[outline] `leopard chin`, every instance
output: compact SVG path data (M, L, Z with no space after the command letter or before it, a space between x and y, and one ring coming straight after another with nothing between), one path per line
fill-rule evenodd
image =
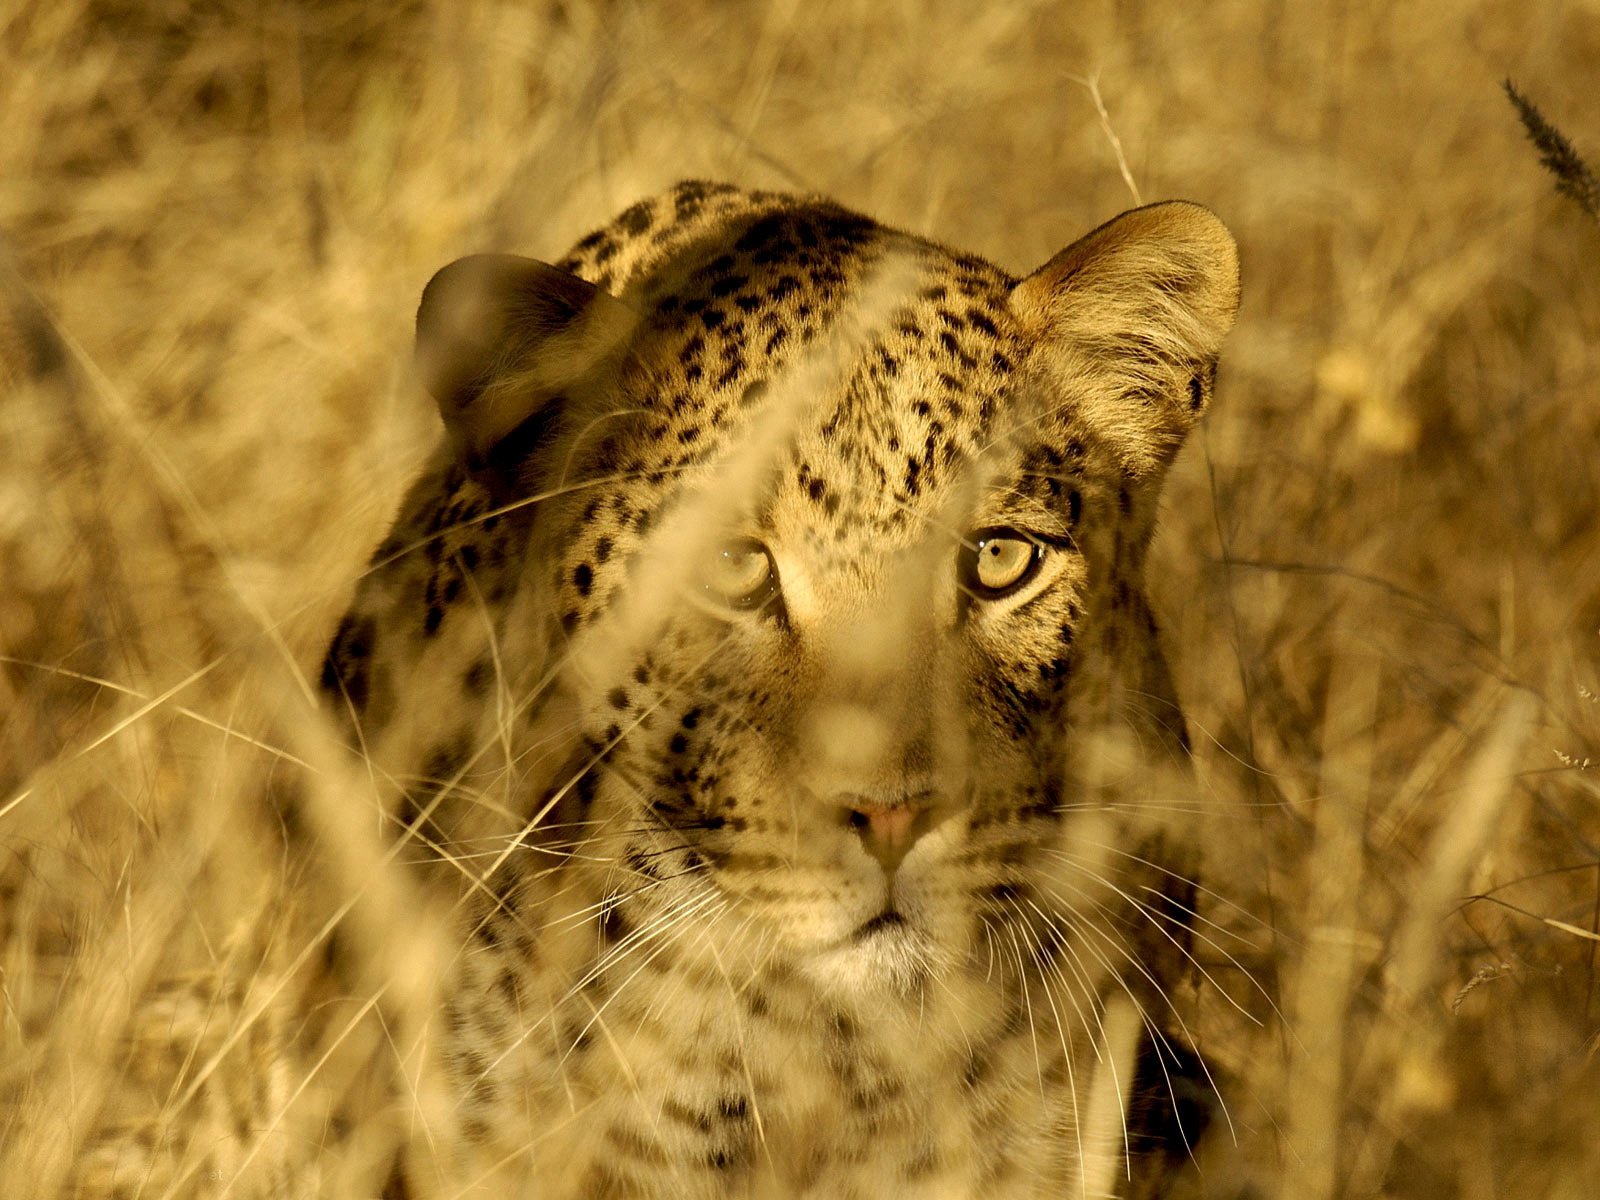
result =
M925 925L894 908L886 908L859 925L837 944L825 949L806 961L807 973L825 991L858 997L874 994L901 997L910 996L953 967L955 957L930 932Z

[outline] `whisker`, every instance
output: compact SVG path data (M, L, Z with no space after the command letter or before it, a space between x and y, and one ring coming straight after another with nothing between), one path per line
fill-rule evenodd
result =
M1265 989L1229 952L1204 935L1197 933L1183 921L1164 913L1142 901L1099 872L1084 871L1089 878L1109 888L1141 914L1199 971L1202 976L1232 1007L1253 1024L1261 1026L1262 1022L1231 997L1211 975L1203 964L1188 947L1166 929L1165 924L1172 924L1206 941L1226 957L1257 989L1281 1020L1282 1015ZM1069 881L1058 877L1057 882L1085 895L1078 887Z

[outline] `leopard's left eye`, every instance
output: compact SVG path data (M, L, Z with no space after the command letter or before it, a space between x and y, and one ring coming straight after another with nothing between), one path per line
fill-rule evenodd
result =
M998 599L1017 591L1035 576L1044 558L1045 548L1039 541L1011 528L991 528L975 532L962 549L959 566L961 584L977 598L988 600Z
M769 551L759 542L749 538L735 538L712 547L702 566L701 582L706 594L730 607L743 610L757 608L770 599L777 591L776 570Z

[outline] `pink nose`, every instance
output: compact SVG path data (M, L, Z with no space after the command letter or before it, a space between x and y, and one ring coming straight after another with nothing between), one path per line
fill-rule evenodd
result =
M933 794L921 793L907 802L885 806L875 805L860 796L848 797L847 822L860 836L864 848L877 859L886 871L892 873L917 840L934 825Z
M863 830L863 836L892 846L910 842L912 827L921 810L908 803L891 808L852 813L852 824L856 824L856 818L865 817L865 826L855 826Z

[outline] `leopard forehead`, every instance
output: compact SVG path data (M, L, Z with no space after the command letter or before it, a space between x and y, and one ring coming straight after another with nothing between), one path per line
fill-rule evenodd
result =
M737 500L748 526L785 529L793 539L836 543L847 553L914 540L960 487L973 492L982 473L1005 475L1012 494L1060 493L1063 454L1082 443L1051 421L1046 439L1019 418L1014 398L1028 340L1006 301L1016 280L987 261L893 230L823 201L753 195L732 208L654 203L585 241L562 265L618 290L640 315L632 356L615 392L614 406L625 415L586 446L587 468L636 481L635 520L765 424L783 424L782 445L770 449L761 488ZM623 260L640 242L655 254ZM604 507L589 507L583 519L603 518ZM1054 472L1034 470L1043 458L1051 460ZM690 184L673 195L700 195Z

